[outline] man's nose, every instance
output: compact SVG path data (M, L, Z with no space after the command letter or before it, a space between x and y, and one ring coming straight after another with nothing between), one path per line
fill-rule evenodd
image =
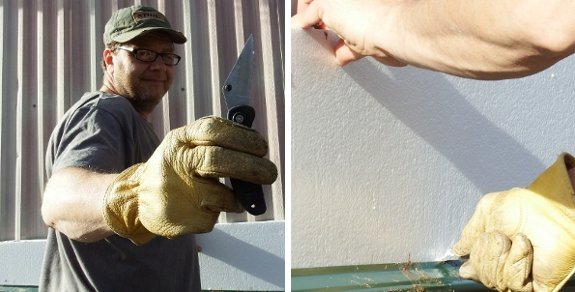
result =
M161 56L158 56L155 61L151 63L150 68L150 69L155 70L165 70L167 66L168 65L165 65L164 61Z

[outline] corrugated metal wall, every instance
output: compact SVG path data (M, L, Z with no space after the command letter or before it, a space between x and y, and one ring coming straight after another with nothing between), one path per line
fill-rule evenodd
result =
M178 75L171 89L153 114L153 122L159 135L203 116L212 114L221 115L224 104L221 99L220 86L234 63L247 37L253 33L258 63L260 84L253 95L257 116L253 126L268 139L270 146L270 159L278 165L282 175L273 185L264 187L269 212L257 217L249 215L221 215L220 222L274 220L282 220L284 216L284 82L284 40L285 6L283 0L159 0L155 1L87 0L0 0L0 54L2 58L0 71L0 240L43 238L47 230L40 217L41 194L46 181L43 162L46 145L53 127L66 110L85 92L99 89L102 78L100 63L103 48L102 37L104 25L114 10L134 4L152 6L165 13L174 27L182 30L189 40L186 44L177 48L184 59L177 67Z

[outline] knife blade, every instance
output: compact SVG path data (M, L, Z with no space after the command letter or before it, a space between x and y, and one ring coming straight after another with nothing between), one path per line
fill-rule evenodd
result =
M229 74L222 87L222 91L228 111L226 118L247 127L251 127L255 117L255 110L250 104L250 92L254 83L255 73L255 54L252 35L250 35L243 48L235 64ZM236 198L242 205L247 212L253 215L260 215L266 212L267 209L261 185L232 178L230 180Z

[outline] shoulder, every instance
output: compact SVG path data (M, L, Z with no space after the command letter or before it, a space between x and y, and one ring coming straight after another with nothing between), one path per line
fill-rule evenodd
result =
M80 124L88 122L102 124L118 124L131 126L135 120L139 119L139 115L128 100L124 97L103 92L90 92L92 93L87 93L70 108L64 117L63 122L67 126Z
M89 166L93 169L108 170L123 170L133 162L131 157L122 157L126 153L137 153L139 132L142 127L142 119L135 110L127 99L123 97L99 92L94 92L86 94L70 108L63 118L56 126L50 138L47 156L46 165L55 169L66 166L75 166L84 167Z
M103 92L99 92L91 96L81 107L89 109L102 110L114 115L122 114L122 116L129 115L136 115L137 113L129 101L124 97Z

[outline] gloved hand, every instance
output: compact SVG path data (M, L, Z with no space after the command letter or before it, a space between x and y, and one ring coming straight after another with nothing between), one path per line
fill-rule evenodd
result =
M558 291L575 271L575 194L569 176L568 170L575 166L575 158L567 154L562 154L555 163L544 172L527 188L516 188L506 191L487 194L480 201L474 214L463 231L460 240L454 247L454 252L461 256L470 255L469 259L460 269L460 276L480 281L487 287L501 291Z
M243 209L235 199L232 190L218 181L219 177L230 177L258 184L272 184L277 176L277 169L273 163L263 157L268 150L266 141L254 130L218 117L206 117L195 121L189 125L170 131L147 162L134 165L122 172L108 188L104 198L103 214L106 223L114 232L133 241L137 244L144 244L157 235L171 238L190 233L202 233L211 231L221 211L242 213Z

